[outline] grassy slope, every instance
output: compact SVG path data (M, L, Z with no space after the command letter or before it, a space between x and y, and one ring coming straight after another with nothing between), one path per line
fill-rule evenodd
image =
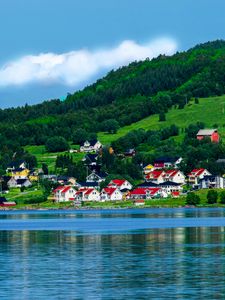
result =
M158 129L170 126L170 125L174 124L181 128L185 128L190 124L199 121L204 122L207 127L213 127L214 124L218 124L219 128L219 131L225 140L225 127L222 126L225 125L225 96L215 97L203 99L199 99L199 104L195 104L192 102L182 110L172 108L166 115L166 122L159 122L158 119L159 119L158 115L154 115L132 124L131 125L120 128L116 134L99 133L98 137L103 144L109 144L113 141L118 139L126 134L130 131L142 128L147 130L150 129Z
M59 155L68 154L72 156L74 161L80 161L84 156L84 154L82 153L73 153L71 154L67 152L54 153L50 153L46 152L44 144L39 146L26 146L25 149L32 154L36 156L38 163L38 167L42 167L42 163L46 163L48 166L50 172L54 172L56 158L58 154ZM78 147L76 146L71 147L75 149Z
M148 129L158 129L170 126L170 125L175 124L181 128L185 128L190 124L199 121L204 122L207 127L213 127L213 125L218 124L218 128L221 136L225 141L225 95L220 97L215 97L203 99L199 99L199 104L195 104L192 100L183 110L177 109L171 109L166 115L166 122L159 122L158 119L159 119L158 115L154 115L146 118L140 121L124 127L120 128L116 134L99 133L98 136L100 140L103 144L109 144L113 141L125 135L130 131L142 128L147 130ZM56 158L58 154L68 154L68 152L56 153L47 153L44 146L26 146L25 149L37 157L38 163L39 168L43 162L49 166L49 170L53 172ZM78 161L82 159L84 155L83 153L74 153L72 154L74 161ZM181 140L182 135L176 138ZM77 149L77 146L71 147Z

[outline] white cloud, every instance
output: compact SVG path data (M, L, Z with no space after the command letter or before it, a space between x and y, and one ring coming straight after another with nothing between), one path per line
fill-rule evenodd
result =
M147 57L152 58L162 54L172 55L177 49L177 44L174 40L163 38L144 44L139 44L131 40L125 40L115 48L92 51L83 49L60 54L48 53L42 53L36 56L30 55L25 56L17 60L9 62L0 68L0 86L5 87L15 85L25 85L31 83L44 83L49 84L54 83L58 83L70 86L76 86L88 80L102 71L105 71L125 65L135 60L142 60Z

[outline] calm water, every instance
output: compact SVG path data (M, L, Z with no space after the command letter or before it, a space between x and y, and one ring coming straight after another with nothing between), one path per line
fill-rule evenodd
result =
M225 209L137 209L136 210L100 211L0 212L0 300L19 299L225 299Z

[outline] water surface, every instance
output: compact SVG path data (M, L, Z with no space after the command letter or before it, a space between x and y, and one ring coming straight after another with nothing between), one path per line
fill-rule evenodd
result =
M129 209L128 210L60 211L42 211L0 212L0 278L1 284L0 299L131 299L225 299L225 293L224 279L225 275L225 234L224 229L225 209Z

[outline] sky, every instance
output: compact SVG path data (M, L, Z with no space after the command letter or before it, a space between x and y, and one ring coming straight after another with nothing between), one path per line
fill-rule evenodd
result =
M206 42L210 40L225 39L225 20L224 16L225 6L225 0L87 0L0 0L0 108L37 103L49 99L59 98L63 99L66 95L84 87L106 74L111 70L127 64L134 60L150 58L163 54L171 55L177 51L183 51L199 43Z

